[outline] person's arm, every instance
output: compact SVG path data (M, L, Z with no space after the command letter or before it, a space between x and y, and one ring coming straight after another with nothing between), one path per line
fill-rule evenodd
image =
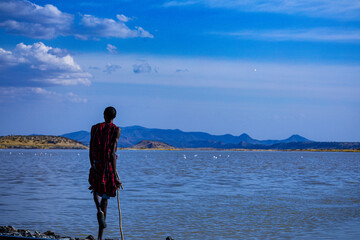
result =
M91 168L95 169L94 158L93 160L92 151L92 145L93 137L93 133L94 131L92 126L91 131L91 135L89 147L89 157Z
M110 156L112 157L111 162L113 170L114 170L115 176L116 185L119 187L121 186L120 178L119 180L118 178L116 165L117 159L116 153L118 142L120 136L121 130L120 128L116 128L115 136L116 136L113 143L112 155Z

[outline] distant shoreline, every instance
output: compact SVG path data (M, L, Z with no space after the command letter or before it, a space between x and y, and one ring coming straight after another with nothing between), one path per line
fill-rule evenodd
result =
M360 142L321 142L311 140L296 134L292 135L288 138L279 140L274 139L262 140L252 138L246 133L236 136L230 134L214 135L204 132L184 132L178 129L165 129L147 128L139 126L132 126L130 127L122 127L122 132L118 142L118 148L155 149L194 149L199 150L203 149L210 150L214 149L219 150L241 149L252 150L306 150L311 151L314 149L321 151L338 151L343 149L360 150ZM78 141L88 146L90 142L90 132L83 131L74 132L61 135L63 136Z
M0 149L89 149L89 147L78 141L61 136L41 135L32 135L28 136L18 135L11 135L9 136L0 136ZM306 145L310 148L294 148L285 149L287 148L257 148L253 146L250 148L225 148L207 147L185 148L178 148L159 141L153 141L145 140L131 147L121 148L117 148L120 150L141 150L164 151L248 151L271 152L275 151L290 152L296 152L300 151L305 152L360 152L360 148L346 148L342 149L336 148L316 148Z
M135 148L118 148L118 150L142 151L146 150L147 151L195 151L244 151L265 152L360 152L360 149L218 149L210 148L212 149L206 148L184 148L164 149L144 148L140 149L140 148L133 149Z
M358 149L215 149L193 148L183 148L165 149L143 148L145 149L123 148L118 148L118 150L141 151L210 151L239 152L243 151L244 152L360 152L360 150ZM6 149L7 150L88 150L88 148L75 148L57 147L59 148L54 147L50 148L42 147L43 148L35 147L6 147L0 146L0 150Z

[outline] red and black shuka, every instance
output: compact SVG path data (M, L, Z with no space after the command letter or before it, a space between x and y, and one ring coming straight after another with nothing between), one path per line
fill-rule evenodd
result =
M116 130L117 128L115 124L103 122L104 123L99 123L93 126L91 130L90 151L90 157L94 162L95 169L91 168L90 171L88 180L90 185L89 189L96 192L99 196L103 196L105 194L112 197L116 197L116 189L117 189L115 181L116 177L115 172L113 168L111 163L113 155L117 158L114 152L116 148L113 145L115 141L116 137Z

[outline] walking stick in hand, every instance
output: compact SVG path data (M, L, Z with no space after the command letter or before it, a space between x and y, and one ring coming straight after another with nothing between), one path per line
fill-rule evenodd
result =
M119 188L121 187L122 190L123 188L122 184L121 183L118 189L117 187L117 200L118 204L119 218L119 224L120 228L121 240L124 240L123 232L122 228L121 213L120 207L119 194ZM118 179L120 180L117 170L116 169L116 174Z

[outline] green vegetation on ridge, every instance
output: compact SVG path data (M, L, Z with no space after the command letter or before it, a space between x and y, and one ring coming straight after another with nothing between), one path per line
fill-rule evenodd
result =
M5 148L11 148L34 149L87 149L87 147L81 143L77 141L63 137L58 136L38 135L29 136L17 135L11 135L7 136L0 136L0 148L4 149Z

